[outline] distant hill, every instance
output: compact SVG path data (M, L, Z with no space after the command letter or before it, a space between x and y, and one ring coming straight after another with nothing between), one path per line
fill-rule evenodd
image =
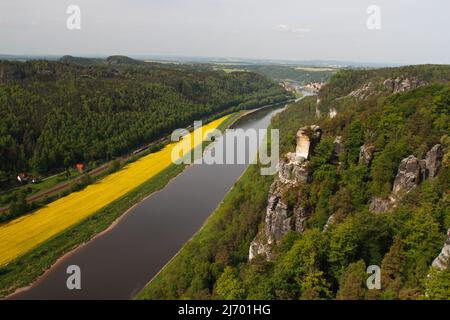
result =
M89 65L101 64L112 65L143 65L144 61L136 60L126 56L118 55L110 56L106 58L98 58L76 57L68 55L65 55L59 60L60 62L77 64L86 66Z
M83 65L91 65L95 64L104 63L105 60L101 58L94 58L76 57L68 55L64 55L59 61L65 63L73 63Z
M110 56L105 59L106 63L110 65L140 65L144 64L144 62L139 60L136 60L126 56L118 55L114 55L116 56Z

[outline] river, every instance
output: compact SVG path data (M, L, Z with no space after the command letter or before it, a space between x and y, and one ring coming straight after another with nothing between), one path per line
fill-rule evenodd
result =
M199 229L246 169L249 164L231 164L219 165L196 164L188 167L180 174L169 182L165 188L151 195L128 211L113 227L63 257L30 287L15 294L9 299L131 299L146 285ZM281 111L282 107L273 107L256 111L241 118L233 126L234 128L249 129L265 129L274 115ZM81 289L69 290L65 282L69 276L66 271L69 265L78 265L81 271ZM213 152L224 145L226 134L204 152ZM256 150L247 150L247 158L251 159L256 154Z

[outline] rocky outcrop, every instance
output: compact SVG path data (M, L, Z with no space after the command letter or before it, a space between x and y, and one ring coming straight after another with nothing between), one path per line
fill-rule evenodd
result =
M323 231L325 231L332 225L336 224L337 221L336 220L335 214L333 214L328 217L330 218L328 218L326 223L323 228Z
M309 162L305 160L296 161L292 157L293 154L289 154L288 162L280 162L279 167L278 176L280 181L286 184L290 184L296 186L302 183L309 183L311 179L312 172L309 165Z
M320 140L322 134L322 130L317 125L313 125L309 126L306 126L299 129L296 135L296 144L297 142L296 151L296 156L298 159L302 158L309 159L311 152Z
M411 155L401 161L396 177L394 181L392 191L390 195L387 199L378 198L378 197L372 199L369 205L369 210L376 213L388 211L395 207L396 202L426 179L429 178L434 178L437 174L441 165L443 154L442 146L438 143L426 155L425 159L419 160L413 155Z
M277 180L271 187L269 193L268 205L266 210L265 229L265 234L271 244L273 240L277 241L281 239L281 237L289 231L293 222L291 209L289 210L288 204L282 201L282 195L283 193L281 189L283 183Z
M285 160L280 161L278 168L279 169L278 176L272 184L269 190L264 227L258 234L252 242L249 249L249 261L259 255L268 260L272 259L272 253L271 249L273 244L279 241L291 230L299 232L303 232L305 228L305 221L310 217L310 210L298 203L290 205L286 199L286 193L303 184L310 183L312 171L308 160L314 148L320 140L322 131L318 126L308 126L300 129L297 133L297 144L295 153L288 153Z
M262 239L259 239L257 235L257 238L256 238L251 242L249 250L249 261L253 260L255 257L260 256L264 257L267 260L271 260L272 257L271 252L271 244L268 243Z
M373 85L370 81L369 83L365 84L361 87L349 93L348 96L356 98L360 100L364 100L365 99L373 93Z
M393 188L392 192L396 195L400 193L406 193L410 192L413 188L420 184L426 177L426 169L425 160L418 160L415 156L411 155L401 161L396 177L394 181Z
M370 165L373 159L374 152L376 151L376 147L370 144L366 145L366 144L360 147L359 158L359 164L366 165Z
M435 259L432 264L432 266L440 270L444 270L450 267L450 229L448 229L447 234L448 237L442 249L440 254Z
M436 176L441 165L443 157L443 149L441 145L437 144L428 152L425 159L425 163L428 177L433 178Z
M317 119L320 119L321 115L320 107L321 101L321 99L319 98L317 98L316 103L315 111L315 115Z
M329 117L332 119L336 117L337 116L337 112L336 108L332 107L331 109L330 107L329 113Z
M392 93L404 92L409 90L414 89L425 84L425 82L420 80L416 78L402 78L398 77L394 79L391 78L384 81L383 84L386 89Z
M341 136L337 136L334 141L333 144L332 157L331 157L334 162L338 161L340 154L342 154L344 151L344 145L342 141L342 137Z

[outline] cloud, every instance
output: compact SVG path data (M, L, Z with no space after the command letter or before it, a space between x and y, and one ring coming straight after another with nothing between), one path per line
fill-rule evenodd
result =
M304 34L311 32L311 29L307 28L302 28L292 27L284 24L280 24L273 27L272 30L279 32L294 34L298 36L304 36Z

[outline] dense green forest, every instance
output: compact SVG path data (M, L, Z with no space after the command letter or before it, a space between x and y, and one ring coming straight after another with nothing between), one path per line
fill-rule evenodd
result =
M449 187L450 179L450 66L414 66L410 67L355 71L345 70L337 73L319 93L321 118L316 117L316 97L308 97L297 103L289 105L287 109L273 119L271 126L280 129L281 153L295 150L297 130L304 125L317 124L324 130L321 141L316 147L310 161L313 172L312 182L289 190L288 202L301 203L312 210L303 233L289 231L274 248L274 258L269 261L260 256L248 262L250 244L265 222L268 190L275 177L261 176L257 165L251 165L204 227L139 295L139 299L375 299L450 299L450 267L439 272L430 265L442 250L450 223ZM411 154L421 159L438 142L443 146L444 155L439 173L435 178L425 180L403 197L391 211L376 213L369 211L369 202L374 197L386 197L390 192L401 160ZM421 80L419 86L395 94L386 88L383 81L397 77ZM381 290L368 290L366 286L366 268L370 265L381 266ZM370 165L358 162L359 148L365 144L374 144L376 151ZM331 155L336 136L341 136L344 149L337 160ZM335 216L335 222L323 230L330 215ZM327 112L332 108L338 110L337 116L330 118ZM355 95L351 93L366 86L368 88Z
M285 91L269 79L255 73L239 72L228 74L200 69L185 65L169 65L143 62L120 56L114 56L103 59L78 58L66 56L59 61L0 62L0 183L8 185L18 172L31 172L37 174L46 174L66 168L78 162L104 161L130 151L135 147L162 137L176 128L189 126L193 120L204 119L241 109L251 108L287 99Z

